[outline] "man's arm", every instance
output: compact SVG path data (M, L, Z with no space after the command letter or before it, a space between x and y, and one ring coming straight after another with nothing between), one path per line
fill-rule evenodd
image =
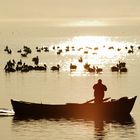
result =
M106 85L103 85L104 92L105 91L107 91L107 89Z
M95 89L96 85L95 83L93 86L93 89Z
M107 91L107 88L104 84L104 90Z

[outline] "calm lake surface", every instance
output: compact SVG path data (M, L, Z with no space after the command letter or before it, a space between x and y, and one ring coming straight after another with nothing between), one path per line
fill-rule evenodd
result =
M93 98L92 86L96 83L99 78L103 79L103 83L107 85L108 89L106 93L106 97L110 97L113 99L117 99L123 96L133 97L137 95L138 97L131 113L131 119L122 121L112 120L108 121L104 120L103 121L87 120L82 119L78 120L74 119L43 119L38 119L18 120L13 117L15 116L0 116L0 124L1 138L5 140L13 140L17 139L22 140L55 140L53 139L62 140L84 140L103 139L108 140L129 139L140 140L140 108L139 110L140 102L139 96L140 90L140 51L137 47L140 45L139 36L134 37L132 36L125 37L121 36L117 37L109 36L76 36L64 38L58 37L53 38L51 37L47 38L31 37L33 38L25 37L21 38L11 33L10 36L2 37L0 45L0 78L1 76L0 85L1 85L0 108L11 109L10 99L24 100L33 102L54 104L73 103L82 103ZM34 65L31 58L39 56L39 65L46 64L48 68L47 71L38 71L5 73L4 68L8 60L12 60L19 61L20 59L27 64ZM104 68L102 73L91 73L83 71L83 64L87 62L98 67ZM125 62L128 72L124 73L111 72L110 68L118 63L118 61ZM20 53L17 53L17 50L22 49L24 45L29 46L33 52L26 57L21 57ZM61 67L59 72L51 72L50 67L57 64ZM37 52L36 47L40 48L45 47L49 47L49 52ZM69 70L70 63L77 65L77 70L72 72ZM6 44L12 50L12 54L8 54L4 51ZM127 52L132 44L134 47L134 53L128 54ZM81 63L77 60L81 57L83 58L83 62ZM69 45L70 51L66 52L65 49ZM58 56L57 53L62 48L62 53ZM109 49L112 45L115 49ZM56 49L52 49L54 45ZM84 53L84 51L88 51L88 53ZM124 48L128 46L128 49ZM122 49L119 52L118 49Z

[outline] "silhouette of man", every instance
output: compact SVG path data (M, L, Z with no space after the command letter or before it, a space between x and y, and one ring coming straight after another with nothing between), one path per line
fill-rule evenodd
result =
M104 91L107 91L107 87L103 84L102 85L102 81L103 80L99 79L97 84L95 84L93 85L94 93L95 101L96 103L100 103L103 102L104 95Z

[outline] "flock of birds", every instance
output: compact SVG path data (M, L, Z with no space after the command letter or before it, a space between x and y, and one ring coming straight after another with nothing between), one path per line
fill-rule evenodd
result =
M34 65L29 65L24 62L23 63L21 58L17 63L13 58L13 60L9 60L6 64L4 68L5 72L16 72L14 71L28 72L34 70L42 70L46 71L48 68L46 64L40 65L39 62L39 57L37 56L32 58L32 63L33 61ZM127 63L118 61L120 62L116 64L117 65L111 67L111 71L114 72L126 72L128 71L126 67L126 64ZM88 72L94 72L98 73L103 72L103 69L98 67L99 66L92 66L88 63L84 63L83 66L84 70ZM29 53L30 55L32 52L32 51L29 47L25 46L23 46L23 51L22 49L16 50L18 51L16 52L21 54L21 57L27 57ZM59 47L53 46L52 49L55 50L57 55L60 55L64 50ZM43 52L48 52L50 51L48 47L44 47L38 48L40 47L36 47L36 51L38 52L45 51ZM52 66L51 65L50 70L55 71L59 71L61 67L60 66L58 63L56 66ZM77 69L77 65L70 63L69 69L71 70L69 71L75 71ZM129 54L134 52L134 46L130 46L130 48L126 47L125 48ZM76 50L75 47L71 47L67 46L65 49L65 52L71 51L75 51ZM12 54L12 51L7 45L4 50L6 52L9 54ZM90 50L92 50L93 48L94 51L99 49L98 47L94 48L86 47ZM81 57L77 60L81 63L83 62L83 57ZM88 54L88 52L87 50L82 52L85 54ZM114 49L114 47L109 47L108 50ZM84 48L78 48L77 51L79 51L83 49ZM122 50L118 48L117 51L118 51ZM140 50L140 46L138 46L139 51ZM95 53L96 52L92 53L95 54Z

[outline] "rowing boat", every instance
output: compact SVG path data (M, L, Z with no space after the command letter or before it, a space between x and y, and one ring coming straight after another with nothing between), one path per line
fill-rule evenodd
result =
M29 117L43 117L56 118L60 118L67 117L65 118L76 117L91 117L95 118L102 117L123 117L130 114L131 111L134 105L137 96L135 96L130 98L126 97L123 97L119 99L115 100L111 100L106 102L100 103L87 103L89 102L83 103L76 103L58 104L50 104L34 103L22 101L19 101L11 99L11 103L14 111L15 112L15 116L19 116L24 117L24 116Z

